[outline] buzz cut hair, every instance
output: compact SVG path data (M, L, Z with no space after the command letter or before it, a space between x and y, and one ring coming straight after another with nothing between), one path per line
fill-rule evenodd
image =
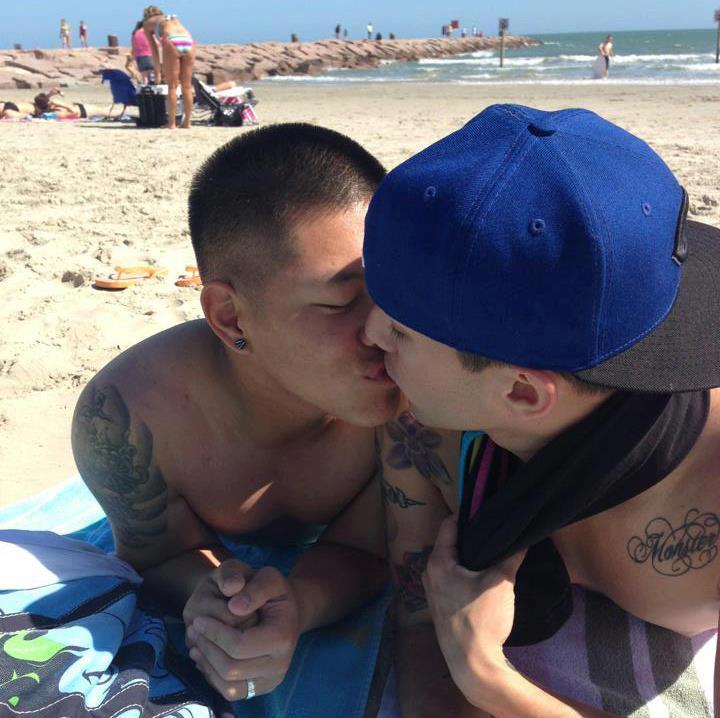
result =
M307 123L285 123L264 127L238 136L214 152L193 176L189 197L189 223L191 239L203 284L213 280L237 282L237 287L252 298L275 272L291 264L294 257L294 226L308 214L348 210L360 202L369 200L387 172L381 163L355 141L336 131Z

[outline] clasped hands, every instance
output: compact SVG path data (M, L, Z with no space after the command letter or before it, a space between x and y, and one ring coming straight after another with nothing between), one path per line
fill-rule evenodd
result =
M265 567L256 571L248 565L236 559L226 559L202 580L186 603L182 616L186 627L186 642L192 659L211 685L228 700L240 700L248 697L248 679L253 681L255 695L269 693L282 682L290 664L300 633L300 617L298 604L288 579L275 568Z

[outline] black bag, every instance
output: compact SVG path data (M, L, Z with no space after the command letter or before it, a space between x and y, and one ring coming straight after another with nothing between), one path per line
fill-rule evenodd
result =
M244 102L239 104L225 105L215 111L213 119L213 124L220 126L226 126L235 127L243 125L243 111L247 103Z
M168 124L168 119L166 101L166 95L158 94L152 85L142 86L137 95L138 102L139 116L137 120L137 126L143 128L157 128Z

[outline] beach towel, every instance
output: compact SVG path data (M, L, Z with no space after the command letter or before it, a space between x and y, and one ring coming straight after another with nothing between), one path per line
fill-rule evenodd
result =
M573 590L573 614L551 639L529 646L505 647L505 655L517 670L543 687L614 715L632 718L714 718L713 683L717 631L711 631L689 638L632 617L604 596L575 586ZM400 718L395 676L390 674L377 718Z
M112 545L112 534L99 506L79 478L45 494L0 511L0 547L5 546L5 556L25 550L24 568L3 566L5 574L17 575L19 588L6 578L0 591L0 716L39 717L63 715L144 718L160 716L199 718L234 715L243 718L327 718L363 716L389 599L387 591L349 618L332 625L302 635L285 680L272 694L230 704L210 688L187 655L182 621L159 613L143 601L133 570L123 562L89 546L88 542L107 551ZM299 549L246 545L241 540L221 537L237 557L255 566L272 565L287 573L299 554ZM59 538L58 534L72 534L72 539Z

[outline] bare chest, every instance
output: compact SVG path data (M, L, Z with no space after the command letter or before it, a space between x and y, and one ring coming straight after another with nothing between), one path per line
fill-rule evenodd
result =
M708 468L699 467L696 472L671 475L654 487L622 505L556 532L553 539L564 559L573 582L606 595L633 615L681 633L692 634L716 626L720 604L718 589L720 574L720 475Z
M177 452L168 445L163 463L165 471L172 475L174 486L201 520L214 531L232 534L247 533L273 526L282 534L304 524L327 524L342 511L373 475L375 463L371 431L351 430L334 433L312 444L285 448L259 449L239 440L234 442L208 434L197 435L185 445L185 451Z

